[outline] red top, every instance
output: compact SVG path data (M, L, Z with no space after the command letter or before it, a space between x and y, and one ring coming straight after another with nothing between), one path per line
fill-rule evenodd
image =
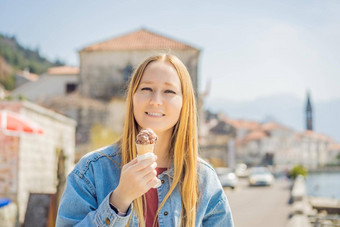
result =
M151 227L153 226L154 218L155 218L158 207L158 195L157 188L151 188L145 195L147 210L145 220L146 227ZM166 168L156 168L157 174L157 176L166 170L168 169ZM154 227L159 227L158 221L156 220ZM145 215L145 210L144 212L144 217Z

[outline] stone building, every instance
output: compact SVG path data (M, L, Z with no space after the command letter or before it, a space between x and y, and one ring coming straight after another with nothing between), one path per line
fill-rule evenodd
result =
M333 147L331 146L336 146L337 144L333 139L326 135L309 130L296 134L296 138L295 149L299 156L296 160L298 163L308 168L309 169L313 169L325 166L333 161L336 157L332 156L332 151L328 149Z
M246 163L251 166L258 165L271 165L275 166L277 170L285 170L290 168L295 165L302 165L309 169L321 168L330 164L337 164L336 160L340 150L339 144L329 137L320 133L309 130L302 132L297 132L283 125L273 122L269 122L267 123L259 124L259 127L252 129L242 138L238 139L236 150L238 160Z
M22 115L30 121L35 122L39 127L43 129L43 134L36 134L20 133L17 135L8 135L0 128L0 197L6 198L10 198L12 203L16 205L18 212L18 216L21 224L24 220L27 204L30 193L46 193L57 194L57 200L63 190L67 174L74 168L75 138L75 130L76 122L71 119L47 109L27 101L2 101L0 104L0 110L4 109Z
M261 124L258 123L258 127L254 128L248 132L245 136L238 141L237 152L238 150L239 159L246 163L250 165L277 165L283 162L282 158L292 147L294 139L296 132L280 124L273 122L269 122Z
M302 132L298 132L284 125L274 122L266 122L262 123L255 121L235 119L230 118L220 113L216 114L207 111L204 115L205 117L200 125L201 132L199 137L200 149L200 155L209 161L213 166L227 166L232 169L238 163L245 163L249 166L255 166L259 165L268 166L273 166L278 171L284 171L296 165L302 165L309 169L321 168L330 165L336 165L340 162L338 157L340 157L340 145L331 138L325 135L309 130Z
M202 119L200 124L199 145L199 156L205 159L215 167L228 167L232 169L235 167L236 154L235 151L235 141L236 129L231 125L227 123L224 115L220 114L215 114L207 111L203 114L206 119Z
M112 39L91 45L84 48L79 52L80 62L80 87L81 95L91 98L106 100L110 100L114 97L124 97L126 85L134 69L146 58L157 53L170 53L179 57L186 66L191 76L196 93L197 95L198 87L198 63L200 52L201 51L189 45L155 33L145 29L141 29Z
M63 66L53 67L48 69L47 72L40 75L39 79L34 81L28 82L18 87L11 92L11 96L15 97L22 96L31 101L42 104L49 101L52 98L58 96L64 96L73 92L77 89L79 74L79 70L77 67Z

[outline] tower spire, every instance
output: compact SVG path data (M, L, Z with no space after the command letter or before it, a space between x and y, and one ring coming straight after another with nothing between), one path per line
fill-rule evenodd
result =
M313 126L312 109L311 100L310 96L310 92L308 90L307 94L307 98L306 111L306 130L313 130Z

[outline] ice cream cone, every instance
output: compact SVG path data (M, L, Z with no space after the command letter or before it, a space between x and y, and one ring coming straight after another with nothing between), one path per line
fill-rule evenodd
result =
M137 150L137 160L140 161L151 158L153 156L154 144L145 144L147 145L141 144L136 144ZM152 188L158 188L161 184L161 180L160 182L159 178L157 184Z
M143 160L152 158L155 155L153 154L155 142L157 141L157 135L151 130L153 129L142 129L138 134L135 141L136 143L137 154L137 158L138 162ZM157 178L157 184L152 188L156 188L160 186L161 185L161 181Z
M137 150L137 154L140 155L141 155L151 152L153 153L154 148L154 144L136 144Z

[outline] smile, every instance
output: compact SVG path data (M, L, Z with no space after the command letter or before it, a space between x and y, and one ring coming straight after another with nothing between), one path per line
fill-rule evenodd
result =
M165 114L153 112L145 112L147 115L155 117L160 117L165 116Z

